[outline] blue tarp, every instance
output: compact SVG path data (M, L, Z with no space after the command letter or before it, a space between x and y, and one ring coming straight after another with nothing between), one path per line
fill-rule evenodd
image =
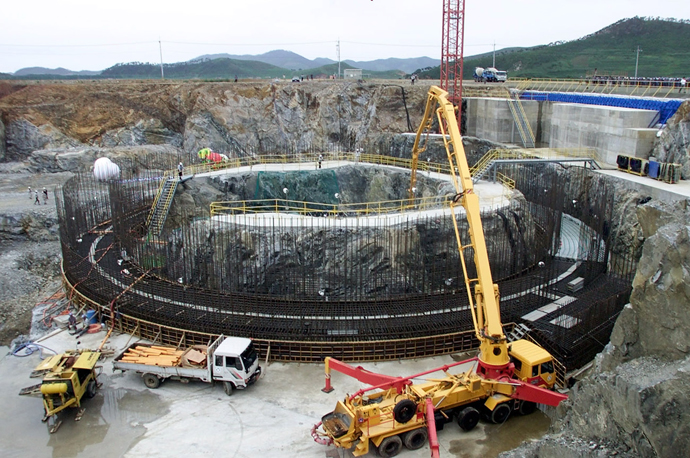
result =
M681 104L683 100L676 99L662 100L643 98L628 97L586 94L560 93L530 91L525 91L519 96L523 100L529 100L584 104L608 106L652 110L659 112L659 118L658 123L665 124L671 116L673 116Z

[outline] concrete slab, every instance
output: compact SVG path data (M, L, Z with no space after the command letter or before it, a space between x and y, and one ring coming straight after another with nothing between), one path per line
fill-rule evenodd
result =
M619 170L598 170L595 172L618 178L627 182L626 187L636 188L641 192L649 194L653 198L661 200L670 201L684 200L690 196L690 180L682 180L676 184L672 184L656 180L648 177L635 175Z
M38 381L27 376L40 361L38 352L22 358L9 355L7 347L1 347L0 372L4 387L0 394L4 411L0 421L0 449L5 457L162 457L223 456L245 458L352 456L349 452L315 443L310 436L310 428L324 415L332 410L337 400L364 387L361 383L335 372L332 381L335 391L329 394L320 391L324 384L323 364L263 364L264 376L254 386L226 397L220 384L165 382L156 390L146 389L139 375L132 373L112 373L112 359L105 360L99 380L104 385L95 398L85 401L86 413L81 421L75 422L73 412L64 412L62 427L52 436L41 420L43 410L40 397L16 395L22 387L34 384ZM475 456L494 457L500 452L516 447L521 441L538 437L545 433L550 423L548 418L539 411L527 417L515 416L503 425L481 424L470 433L464 433L454 424L448 424L439 434L442 456ZM361 364L367 369L391 375L410 375L453 362L453 357L445 357ZM77 339L62 331L40 343L58 352L75 347ZM135 340L128 335L115 335L107 344L119 350ZM104 335L99 332L80 339L80 347L96 348ZM403 450L401 458L429 457L430 449L426 446L416 451Z
M550 323L569 329L578 324L580 320L574 317L564 314L550 321Z
M538 309L538 311L540 311L546 314L548 314L561 308L563 306L562 305L555 303L551 303Z
M531 321L533 322L538 320L542 318L547 314L539 310L535 310L521 317L524 320Z

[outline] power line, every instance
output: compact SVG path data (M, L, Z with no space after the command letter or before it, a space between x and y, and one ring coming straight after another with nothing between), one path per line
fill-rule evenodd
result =
M16 44L0 43L0 47L33 48L89 48L108 47L157 44L161 43L181 45L208 46L249 46L253 47L268 46L287 46L308 45L335 44L339 40L296 42L254 43L225 43L176 41L158 40L155 41L126 42L118 43L86 44ZM421 48L437 48L438 44L411 44L389 43L378 43L340 40L341 43L360 45L394 47ZM465 44L470 47L492 46L492 44Z
M7 47L32 47L65 48L92 47L101 47L120 46L124 46L139 45L157 43L154 41L147 41L145 42L114 43L106 44L69 44L65 45L45 44L6 44L0 43L0 46Z

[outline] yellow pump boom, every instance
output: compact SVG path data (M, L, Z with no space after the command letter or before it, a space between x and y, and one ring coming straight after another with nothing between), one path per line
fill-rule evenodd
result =
M433 85L429 90L425 112L417 133L412 153L413 170L411 188L415 186L416 174L414 168L421 150L420 138L431 125L434 110L437 116L447 153L451 171L451 175L456 194L450 205L453 216L453 222L475 328L480 344L479 362L489 371L507 366L509 362L506 338L503 332L500 316L498 286L493 282L480 215L479 198L475 193L468 163L466 158L459 128L456 119L455 107L447 98L447 92ZM470 245L462 245L455 212L456 206L462 206L465 211L469 227ZM472 248L477 275L477 279L468 277L464 251Z

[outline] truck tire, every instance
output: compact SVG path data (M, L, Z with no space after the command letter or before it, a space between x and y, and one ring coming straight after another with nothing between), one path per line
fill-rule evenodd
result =
M404 399L396 404L393 410L394 418L397 422L402 424L406 423L411 420L414 416L416 412L417 408L416 404L412 401L408 399Z
M381 443L378 448L378 452L380 456L384 458L388 458L396 456L401 451L402 447L402 441L400 437L396 435L385 438Z
M428 436L428 432L426 428L420 428L415 430L409 431L403 434L402 437L403 444L410 450L416 450L422 447L427 442Z
M88 382L85 392L85 397L91 399L89 398L93 398L96 394L97 390L97 385L96 381L92 379L92 380Z
M457 419L457 423L459 427L463 430L468 432L472 430L478 423L480 418L480 414L478 410L472 407L466 407L459 412Z
M228 381L224 382L223 383L225 393L227 396L231 396L233 393L234 389L234 385L230 382L226 382Z
M536 403L527 401L521 401L519 406L518 411L521 415L528 415L532 413L536 410Z
M159 378L155 375L155 374L147 373L143 375L143 379L144 383L147 387L151 389L155 389L159 387L161 382Z
M512 412L511 406L507 403L503 403L497 405L492 412L489 413L489 418L492 423L497 424L501 424L505 422L508 418Z

